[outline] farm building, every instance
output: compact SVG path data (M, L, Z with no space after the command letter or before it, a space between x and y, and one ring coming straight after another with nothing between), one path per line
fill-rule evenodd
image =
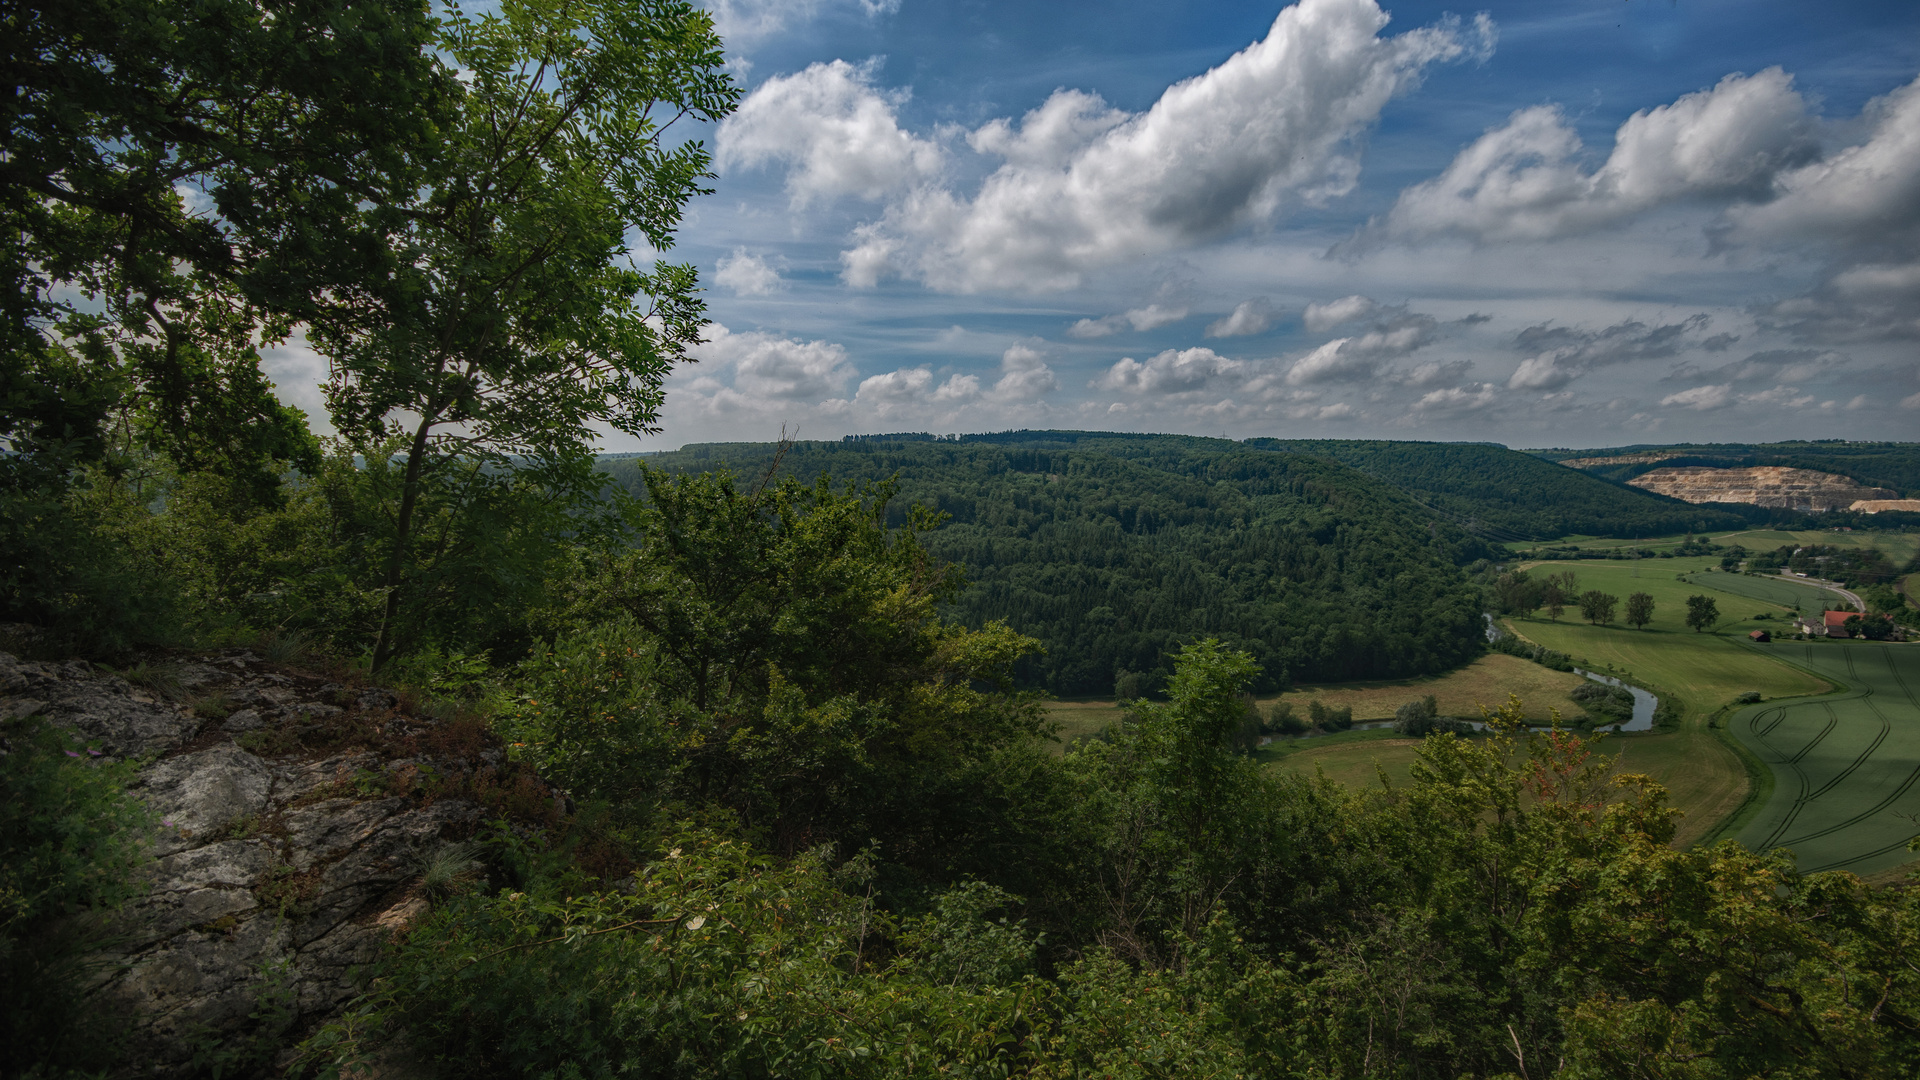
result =
M1749 639L1757 643L1766 643L1771 641L1770 633L1767 630L1759 629L1749 632Z

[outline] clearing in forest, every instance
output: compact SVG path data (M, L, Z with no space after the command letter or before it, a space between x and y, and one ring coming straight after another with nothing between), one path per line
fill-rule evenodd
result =
M1730 730L1774 772L1773 791L1735 837L1754 850L1789 848L1803 871L1846 870L1869 877L1915 859L1906 844L1920 829L1920 674L1920 647L1888 643L1809 641L1761 646L1849 687L1841 694L1762 703L1735 714Z

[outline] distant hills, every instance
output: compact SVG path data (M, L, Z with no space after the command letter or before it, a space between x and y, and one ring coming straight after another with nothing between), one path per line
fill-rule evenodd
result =
M1493 541L1510 542L1546 540L1574 534L1628 538L1745 527L1749 518L1736 511L1699 506L1625 485L1614 477L1561 466L1552 459L1491 444L1378 441L1254 439L1249 446L1322 457L1341 462L1392 485L1466 529Z
M808 480L827 473L839 481L899 480L893 520L903 520L907 503L927 504L951 515L951 522L926 539L931 552L965 567L972 582L950 614L971 626L997 618L1040 640L1048 651L1020 672L1023 681L1061 695L1108 694L1130 671L1144 690L1166 675L1169 651L1199 636L1217 636L1251 652L1266 669L1262 691L1296 680L1343 680L1433 673L1459 666L1482 651L1479 593L1461 567L1500 551L1388 483L1329 458L1202 438L1063 432L1021 432L950 440L905 436L794 444L779 470ZM774 460L769 444L706 444L647 457L646 462L671 473L730 468L746 483L757 482ZM640 491L637 462L603 461L619 482ZM1536 461L1536 467L1583 479L1573 471Z
M1021 431L945 438L912 433L796 443L779 460L778 471L810 480L822 474L853 483L898 478L895 523L914 502L949 514L950 523L927 539L933 553L966 567L973 585L955 603L954 617L973 625L998 618L1041 640L1049 651L1023 671L1024 680L1063 695L1108 693L1125 672L1164 675L1167 651L1194 637L1213 634L1250 650L1268 670L1268 683L1400 676L1447 670L1480 652L1479 593L1462 568L1506 556L1503 544L1577 534L1634 537L1743 527L1748 518L1730 510L1692 505L1493 444L1252 440L1061 431ZM775 462L775 444L696 444L644 459L668 473L732 469L745 482L756 482ZM602 464L629 490L643 490L633 459L607 459Z
M1894 489L1907 498L1920 497L1920 443L1817 441L1740 444L1647 444L1605 449L1551 449L1528 451L1541 459L1573 465L1598 478L1622 483L1658 468L1694 466L1725 468L1776 466L1844 475L1862 486Z

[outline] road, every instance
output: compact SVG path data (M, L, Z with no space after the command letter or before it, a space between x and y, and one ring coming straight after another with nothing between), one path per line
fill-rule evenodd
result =
M1798 584L1811 584L1841 595L1859 611L1864 613L1867 609L1865 603L1857 594L1842 587L1838 584L1823 579L1805 578L1783 574L1770 575L1782 580Z

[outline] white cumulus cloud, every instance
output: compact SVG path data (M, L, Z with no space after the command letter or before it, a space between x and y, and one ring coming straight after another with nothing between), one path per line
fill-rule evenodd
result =
M1223 338L1254 335L1265 332L1274 324L1275 316L1271 303L1264 298L1252 298L1237 305L1229 315L1211 323L1205 328L1205 336L1211 338Z
M1003 352L1001 364L1002 375L986 395L991 400L1008 403L1028 403L1057 388L1057 381L1042 352L1026 344L1015 344Z
M882 199L909 185L929 180L941 171L944 156L939 144L910 134L898 125L897 108L907 93L875 90L873 65L856 66L837 59L829 63L816 63L799 73L769 79L748 96L718 130L716 164L723 170L778 164L787 168L786 187L795 206L845 196Z
M1313 333L1322 333L1344 323L1368 316L1374 312L1379 305L1370 298L1360 295L1352 295L1324 303L1312 303L1307 306L1303 319L1306 328Z
M1130 358L1123 358L1090 384L1096 389L1155 395L1179 394L1202 390L1217 379L1244 376L1250 368L1246 362L1223 357L1204 346L1181 350L1165 350L1143 363Z
M1318 205L1351 189L1359 173L1359 143L1389 100L1417 84L1428 65L1490 48L1493 27L1483 17L1469 33L1450 23L1382 38L1387 16L1373 0L1304 0L1280 12L1267 36L1206 73L1171 86L1144 114L1122 115L1092 95L1064 89L1016 125L1001 119L976 130L969 142L979 151L1006 156L971 199L932 184L919 185L889 204L882 219L857 229L857 245L843 255L847 281L866 286L889 274L905 275L946 291L1071 289L1089 269L1210 240L1238 227L1269 223L1294 204ZM796 136L757 127L762 139L779 147L752 160L789 159L803 179L789 181L797 195L822 185L812 177L833 172L812 162L818 152ZM922 173L882 101L871 113L885 112L887 139L873 138L892 184ZM818 124L805 127L808 137L841 138ZM846 68L835 85L856 81L854 69ZM802 113L780 112L805 125Z
M1409 355L1436 339L1439 323L1433 316L1403 311L1355 336L1329 341L1295 362L1284 377L1292 385L1333 381L1351 381L1371 377L1387 362Z
M1869 104L1864 115L1871 121L1868 140L1778 176L1779 197L1762 205L1736 208L1729 214L1739 234L1751 238L1841 241L1879 245L1892 235L1910 237L1920 225L1920 78Z
M738 296L765 296L781 290L785 284L777 269L761 256L749 253L745 248L736 248L731 255L719 259L714 277L716 283L730 289Z
M1679 406L1700 411L1704 411L1723 407L1731 403L1733 396L1731 384L1710 384L1696 387L1669 395L1662 399L1660 404L1664 406Z
M1714 87L1635 114L1618 128L1612 152L1602 167L1589 173L1578 160L1583 145L1555 105L1524 108L1461 152L1440 176L1406 189L1379 227L1387 235L1411 240L1452 233L1478 240L1541 239L1589 231L1667 203L1690 198L1765 199L1782 171L1810 160L1815 150L1805 103L1781 68L1770 68L1751 76L1731 74Z
M1072 325L1067 332L1072 336L1082 338L1099 338L1109 336L1127 328L1137 331L1146 331L1179 321L1187 317L1189 310L1186 306L1171 306L1154 303L1116 315L1105 316L1099 319L1083 318Z
M730 401L742 405L812 401L838 396L855 373L842 345L824 341L802 341L761 332L734 333L716 322L708 327L708 340L693 351L705 368L719 373L731 370L731 386L725 389Z

